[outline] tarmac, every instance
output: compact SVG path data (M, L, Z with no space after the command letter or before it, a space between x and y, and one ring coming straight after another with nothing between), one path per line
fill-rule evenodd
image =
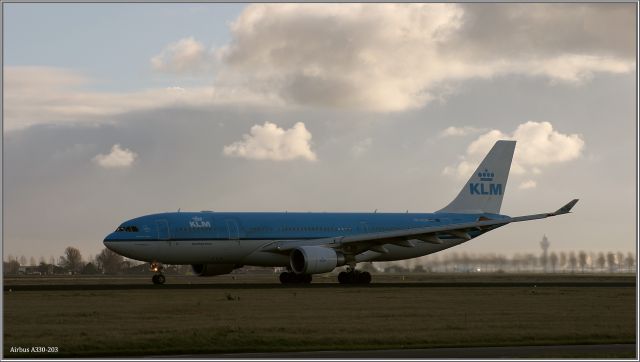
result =
M373 283L365 285L343 285L336 283L327 283L282 285L276 282L272 283L244 283L234 284L226 283L214 284L210 283L196 284L173 284L155 285L150 282L146 284L27 284L7 284L3 286L5 292L32 291L51 291L104 290L139 290L162 289L182 289L186 290L207 289L262 289L285 288L316 288L320 289L335 288L488 288L519 288L570 287L636 287L636 282L587 281L583 282L577 281L575 282L420 282L398 283Z
M571 358L575 356L599 356L595 358L605 358L619 355L623 353L638 356L636 344L598 344L594 345L571 345L482 347L444 348L418 349L373 350L355 351L321 351L299 352L251 353L213 354L200 355L196 354L165 356L148 356L144 358L163 359L274 359L278 360L289 359L293 360L310 359L438 359L497 359L520 358Z

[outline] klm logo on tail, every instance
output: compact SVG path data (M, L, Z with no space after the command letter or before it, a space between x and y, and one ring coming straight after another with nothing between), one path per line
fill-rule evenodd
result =
M477 175L481 182L469 182L470 192L473 195L502 195L503 191L503 184L492 183L494 176L494 172L489 172L486 168L483 172L479 172Z

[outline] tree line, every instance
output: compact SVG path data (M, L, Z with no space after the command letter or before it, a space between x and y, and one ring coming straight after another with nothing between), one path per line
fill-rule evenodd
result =
M394 262L376 263L367 267L375 271L402 272L542 272L558 273L635 272L636 258L634 253L611 252L564 251L558 252L543 253L539 255L532 253L517 253L509 257L502 254L492 253L477 254L462 252L437 253L418 258ZM128 259L106 248L97 255L85 261L79 249L69 246L56 261L52 256L47 263L42 256L37 264L33 256L29 261L23 256L17 258L10 255L3 263L4 274L38 274L42 275L61 274L119 274L148 272L148 264ZM165 266L165 272L181 274L189 273L189 266Z
M57 261L52 256L47 263L44 258L40 256L40 260L37 264L34 257L31 257L28 265L25 257L16 258L11 255L3 263L3 269L5 274L39 274L43 275L58 274L118 274L141 264L137 262L127 259L109 249L105 248L97 255L85 261L79 249L69 246L64 251Z
M516 253L511 256L495 253L476 254L463 252L438 253L425 256L420 258L394 262L376 264L379 270L402 271L461 272L529 272L568 273L635 272L636 262L636 257L634 253L612 252L563 251L557 252L543 253L539 255L532 253Z

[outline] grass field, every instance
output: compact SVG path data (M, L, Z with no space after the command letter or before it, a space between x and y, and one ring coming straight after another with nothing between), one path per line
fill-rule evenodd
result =
M122 356L262 351L375 349L552 344L635 343L635 287L543 287L430 288L425 286L398 288L392 286L373 288L336 285L336 288L281 287L271 288L228 288L181 290L160 288L145 290L4 291L4 357ZM58 347L58 353L21 354L9 352L12 346L30 347L35 346Z

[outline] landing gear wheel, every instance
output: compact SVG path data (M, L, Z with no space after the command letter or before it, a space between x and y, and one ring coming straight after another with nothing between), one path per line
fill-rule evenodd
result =
M371 274L368 272L361 272L357 270L353 269L346 272L340 272L338 276L338 280L340 284L369 284L371 281Z
M290 274L292 273L286 272L282 272L279 277L279 279L282 284L286 284L290 283L291 279Z
M165 283L166 279L162 273L163 267L163 265L159 262L155 261L150 264L150 268L152 272L156 273L152 278L152 282L157 285L161 285Z
M338 280L340 284L347 284L348 282L348 276L349 274L343 271L344 272L340 272L338 276Z
M359 274L358 278L358 282L362 284L369 284L371 281L371 274L368 272L363 272Z
M165 283L166 279L164 275L160 274L158 275L157 276L157 280L158 284L162 285L163 284Z
M161 274L157 274L153 276L152 279L153 284L160 285L164 284L166 280L165 276Z

